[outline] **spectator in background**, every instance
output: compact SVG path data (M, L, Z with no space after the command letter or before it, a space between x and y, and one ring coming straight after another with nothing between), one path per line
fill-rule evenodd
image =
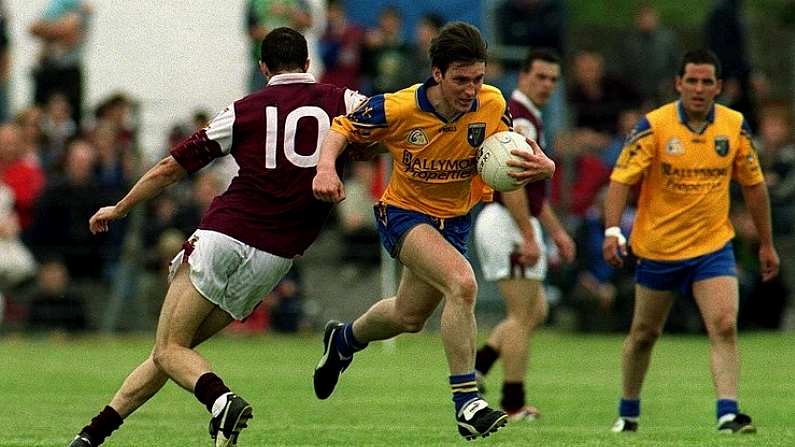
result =
M14 199L13 191L0 181L0 255L0 290L0 294L18 285L35 274L36 264L31 253L22 243L19 237L20 227L13 206Z
M569 90L568 97L574 113L574 126L580 128L587 128L599 133L609 135L615 133L617 129L618 117L622 110L639 106L640 98L623 77L605 71L603 54L589 50L581 50L576 53L573 63L573 78Z
M361 45L365 32L357 25L349 21L345 12L343 0L331 0L328 5L328 12L327 17L328 25L325 33L320 42L320 51L325 69L321 82L352 89L359 89L361 70L360 60L361 54Z
M35 156L26 152L26 148L22 143L22 129L17 123L8 123L0 125L0 181L9 187L13 193L14 202L14 210L19 220L19 224L22 230L28 229L33 219L34 207L45 185L45 177Z
M83 46L86 40L92 8L83 0L50 0L40 18L31 25L29 30L32 35L41 41L41 49L39 54L38 63L33 72L35 102L39 105L45 105L52 94L58 92L63 93L69 100L72 112L72 119L79 124L82 116L83 84Z
M66 144L68 140L75 136L78 130L77 125L71 117L71 107L66 96L60 93L51 95L44 109L44 114L42 118L41 127L43 138L46 142L39 154L44 169L48 174L52 174L56 169L62 165Z
M791 109L784 104L773 104L761 109L758 137L756 142L760 152L760 157L771 200L771 211L773 218L773 233L782 259L782 270L781 279L790 292L795 288L795 135L793 129L793 121Z
M35 331L53 331L73 334L85 331L88 327L83 299L70 290L69 283L69 274L65 265L60 261L54 258L43 262L39 270L37 285L29 306L28 323L28 329Z
M504 0L496 7L496 25L498 44L508 46L520 46L532 48L548 48L553 50L558 54L564 54L565 21L566 17L564 1L559 0Z
M248 86L249 93L263 88L268 81L261 72L259 67L260 45L265 36L274 29L280 27L289 27L302 33L312 26L312 16L310 6L306 0L248 0L246 8L246 24L250 50L250 76Z
M496 6L494 27L497 44L501 46L519 46L524 48L519 51L511 51L518 57L512 58L505 58L501 61L505 69L504 82L497 86L505 92L510 92L515 84L521 62L520 57L530 49L543 48L550 49L563 57L567 54L564 39L566 35L566 9L564 0L503 0ZM553 158L555 145L552 144L560 130L567 127L569 113L566 98L566 74L564 69L557 87L550 98L544 110L546 135L550 142L548 154ZM490 63L490 67L496 68L500 64Z
M137 133L135 111L136 103L122 92L116 92L105 99L98 105L94 112L95 118L94 128L104 124L111 127L115 133L115 143L122 151L127 152L136 150L135 143L135 138Z
M10 66L10 44L8 28L7 13L2 0L0 0L0 123L7 121L10 115L9 92Z
M437 37L445 22L443 18L437 14L431 13L423 15L417 23L414 34L413 59L410 63L410 67L416 71L413 77L415 82L424 82L430 69L430 59L428 55L432 40Z
M649 105L667 102L673 98L673 78L668 74L676 72L680 50L677 42L677 38L673 31L660 25L659 13L652 3L642 3L636 11L634 18L634 28L623 41L623 46L620 60L622 73L640 95L644 103Z
M721 96L721 102L742 113L753 129L757 129L757 121L751 87L751 75L752 69L748 51L746 27L742 17L742 0L715 0L714 5L707 17L704 29L706 46L716 54L722 65L724 74L723 90Z
M113 191L119 195L126 190L133 180L136 161L134 155L123 146L116 127L107 122L100 122L91 134L91 142L95 149L98 157L95 169L96 180L101 188Z
M342 257L343 267L341 274L348 279L358 277L361 272L380 266L381 253L379 249L379 239L375 224L372 218L372 208L379 196L373 193L373 182L380 182L380 178L375 178L380 171L376 167L377 160L370 161L355 161L351 163L350 176L345 181L346 195L346 200L342 201L337 208L343 239L343 250Z
M398 8L391 6L387 6L382 10L377 27L366 32L365 43L362 54L362 69L367 82L363 87L363 91L369 94L375 94L399 90L412 84L414 75L413 71L409 69L412 51L410 45L404 41L402 33L403 17Z
M97 278L101 278L105 264L103 249L104 237L92 237L86 223L98 206L111 200L95 181L96 151L88 142L82 139L75 139L67 147L63 176L54 180L49 184L37 203L33 222L30 229L29 244L39 259L56 255L61 258L74 279L96 282Z

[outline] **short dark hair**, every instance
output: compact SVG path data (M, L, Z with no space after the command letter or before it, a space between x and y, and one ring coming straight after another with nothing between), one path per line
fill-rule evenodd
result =
M426 24L430 26L436 30L440 30L445 24L445 19L441 15L434 13L426 13L421 18L421 22Z
M477 28L467 23L461 22L451 22L444 26L437 37L433 39L429 51L432 67L436 67L444 74L449 66L454 63L463 63L467 64L487 61L487 45Z
M521 69L523 71L530 71L534 62L538 60L549 63L560 65L560 58L553 50L545 48L541 48L537 49L531 49L528 53L522 64Z
M686 64L706 64L714 66L715 70L716 79L721 79L721 63L715 53L707 49L698 49L686 52L682 59L681 64L679 68L678 75L680 77L684 76Z
M286 27L281 27L273 30L266 35L262 42L260 60L267 65L269 71L275 73L297 69L302 69L308 58L307 42L303 35L293 29Z

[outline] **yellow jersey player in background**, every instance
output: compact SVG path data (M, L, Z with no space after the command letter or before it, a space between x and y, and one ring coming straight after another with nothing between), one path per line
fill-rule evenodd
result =
M352 323L328 322L324 336L324 353L315 371L314 384L316 395L323 400L332 394L340 373L351 363L353 353L364 348L371 341L389 339L402 333L420 331L437 306L442 303L441 334L448 364L459 433L467 439L488 435L506 423L506 413L489 407L478 393L474 368L476 329L474 310L477 288L474 272L465 256L466 244L471 226L470 209L480 201L489 198L491 192L476 174L477 150L488 135L512 128L505 100L496 88L484 84L486 45L476 27L455 21L445 26L429 48L433 75L425 82L391 94L374 96L350 115L335 119L322 148L313 187L316 197L333 202L345 199L343 186L334 168L337 159L348 143L382 142L393 158L393 167L388 186L375 210L379 233L386 250L404 265L397 295L379 301ZM554 171L554 164L533 142L534 154L516 152L524 158L512 164L524 169L514 176L520 180L533 181L548 178Z
M624 345L622 361L623 395L619 405L619 418L612 428L614 432L637 431L640 412L640 391L650 361L652 349L661 332L672 303L674 290L692 294L698 306L710 340L711 371L717 399L718 431L733 433L752 433L756 431L749 416L740 412L737 401L739 366L737 343L738 287L731 239L735 236L729 217L731 179L739 183L759 235L759 259L764 281L778 274L779 259L772 242L769 198L748 126L742 114L713 102L721 90L720 63L714 54L705 49L686 53L675 81L680 98L649 113L639 122L629 139L613 171L605 203L605 237L602 256L614 267L620 267L627 252L619 224L631 186L641 181L641 190L630 245L638 260L636 268L636 296L633 321Z

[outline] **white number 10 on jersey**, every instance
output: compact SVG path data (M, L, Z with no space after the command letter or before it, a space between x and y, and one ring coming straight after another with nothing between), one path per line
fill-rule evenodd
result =
M318 163L320 147L330 126L330 119L324 110L315 106L302 106L293 110L286 116L284 124L284 131L283 148L285 156L292 164L298 167L307 168L315 167ZM276 106L267 106L266 111L266 138L265 145L266 169L275 169L277 164L278 112ZM295 141L298 123L301 118L311 118L316 119L318 131L314 152L310 155L302 155L296 152Z

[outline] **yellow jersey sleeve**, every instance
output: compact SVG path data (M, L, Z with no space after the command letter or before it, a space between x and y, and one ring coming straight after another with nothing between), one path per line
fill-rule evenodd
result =
M642 179L650 165L655 155L656 147L653 131L647 118L643 117L637 124L628 138L612 172L611 176L611 180L628 185L633 185Z
M739 140L739 146L734 160L733 171L733 179L744 186L751 186L763 182L764 179L757 152L753 144L750 127L745 119L743 119L742 127Z
M394 120L394 116L388 118L386 105L387 99L384 95L377 95L369 98L348 115L335 117L332 123L331 129L343 135L345 135L349 143L370 143L380 141L386 138L389 133L389 127L387 123ZM393 100L391 114L394 115L399 111L399 104L395 104Z

